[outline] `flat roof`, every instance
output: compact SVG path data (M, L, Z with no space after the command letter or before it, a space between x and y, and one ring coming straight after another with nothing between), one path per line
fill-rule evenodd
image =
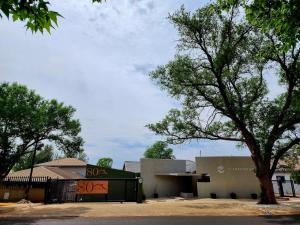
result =
M159 176L202 176L202 174L187 173L157 173L154 175Z

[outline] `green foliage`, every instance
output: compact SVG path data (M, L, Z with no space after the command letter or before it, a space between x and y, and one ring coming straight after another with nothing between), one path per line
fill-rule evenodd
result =
M278 0L220 0L219 1L225 8L229 9L233 5L239 4L244 7L246 12L246 16L249 22L255 26L261 28L263 32L274 32L280 39L284 44L285 51L289 49L289 48L300 40L300 0L290 0L288 1Z
M38 164L46 162L52 161L54 156L54 150L52 146L50 145L46 145L41 151L36 154L36 156L34 164ZM14 165L13 170L14 171L16 171L23 170L31 168L33 156L33 152L31 152L21 157L21 159Z
M0 0L0 18L4 15L8 18L12 17L13 21L25 21L26 25L25 25L27 29L31 30L33 33L38 31L42 33L45 30L50 33L51 28L58 25L57 21L58 17L62 17L59 13L55 11L51 11L49 8L50 2L43 0ZM98 2L100 3L106 0L92 0L93 3Z
M249 23L239 4L229 4L224 12L222 4L210 4L191 13L182 8L168 17L178 30L179 35L178 52L174 59L166 65L159 67L149 75L159 86L183 104L181 109L172 109L166 117L158 123L147 126L157 134L165 136L168 142L175 144L186 142L192 139L201 140L205 139L234 141L248 148L256 167L256 174L261 183L265 203L275 203L276 201L272 188L271 178L276 168L278 161L294 146L300 143L300 49L300 44L298 40L294 41L291 45L283 41L282 35L275 32L265 32L259 27ZM270 98L266 80L267 76L277 78L284 91L280 95Z
M145 151L144 156L146 158L163 159L175 159L175 157L173 154L173 150L170 148L168 148L168 144L162 141L158 141L151 146Z
M300 170L296 171L292 171L291 176L292 180L297 184L300 184Z
M97 163L97 166L105 168L112 168L113 160L114 159L108 158L100 158Z
M16 83L11 84L3 83L0 86L0 171L0 180L4 177L21 158L23 156L31 152L35 149L40 151L44 142L52 142L65 154L69 154L72 152L82 152L83 139L78 135L82 129L78 120L73 119L75 110L72 106L67 106L54 100L46 100L32 91L23 86Z

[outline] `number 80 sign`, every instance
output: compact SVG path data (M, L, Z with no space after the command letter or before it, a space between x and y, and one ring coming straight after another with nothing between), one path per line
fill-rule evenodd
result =
M108 192L108 181L102 181L104 180L99 181L83 180L79 180L77 183L77 194L107 194Z

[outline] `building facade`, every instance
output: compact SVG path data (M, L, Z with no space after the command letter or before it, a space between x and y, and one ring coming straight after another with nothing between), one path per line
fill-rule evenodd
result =
M258 196L260 192L260 188L258 180L255 175L254 165L250 157L197 157L196 160L197 169L197 173L204 174L209 176L209 181L197 182L197 190L199 198L207 198L211 197L211 194L215 194L219 198L230 198L232 193L236 194L238 198L251 198L251 194L255 194Z

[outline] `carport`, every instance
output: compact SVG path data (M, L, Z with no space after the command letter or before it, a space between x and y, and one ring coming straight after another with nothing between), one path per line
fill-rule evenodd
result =
M195 198L197 195L197 181L201 178L202 174L190 173L156 173L155 176L159 179L163 180L167 180L170 182L172 182L177 191L177 196L180 195L183 197L192 197L190 194L192 193Z

